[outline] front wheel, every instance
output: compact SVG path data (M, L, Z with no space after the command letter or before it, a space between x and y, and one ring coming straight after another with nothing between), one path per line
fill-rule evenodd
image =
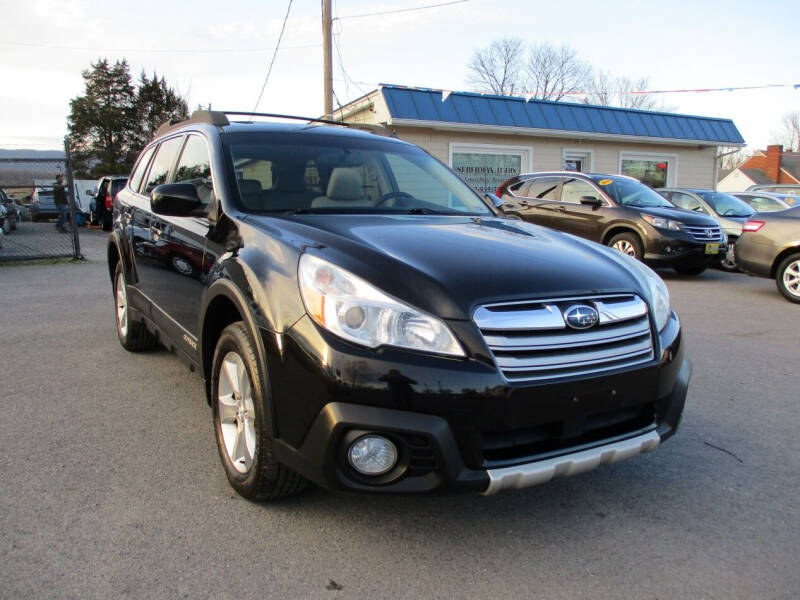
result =
M610 247L623 253L639 260L643 260L643 244L637 235L633 233L620 233L611 238L607 244Z
M678 273L683 275L696 276L704 272L707 269L704 267L695 267L682 266L678 267L674 267L674 270Z
M219 338L212 363L211 384L214 424L219 453L230 484L243 497L255 500L270 500L291 495L300 491L306 485L306 480L277 461L273 454L273 439L265 369L257 357L255 346L244 324L240 320L225 328Z
M739 270L735 257L735 244L736 240L729 240L727 246L727 252L724 259L720 260L719 265L720 269L727 272L738 272Z
M800 303L800 254L792 254L784 259L777 268L776 275L776 285L783 296L788 300L795 303Z

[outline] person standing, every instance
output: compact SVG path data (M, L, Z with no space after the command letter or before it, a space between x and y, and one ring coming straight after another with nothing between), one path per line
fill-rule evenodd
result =
M56 182L53 187L53 196L55 205L58 212L58 219L56 225L57 230L62 233L67 233L66 226L65 228L68 206L65 186L63 184L63 176L59 173L56 177Z

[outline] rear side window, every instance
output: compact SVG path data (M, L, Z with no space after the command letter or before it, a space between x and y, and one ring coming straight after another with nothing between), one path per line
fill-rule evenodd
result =
M150 160L155 148L155 145L145 151L141 156L130 178L130 189L135 192L138 192L140 186Z
M560 177L540 177L532 180L524 195L530 198L555 201L558 201L558 188L560 181Z
M172 166L175 162L179 150L185 138L181 137L172 138L162 143L159 147L156 155L152 163L145 187L142 193L149 195L153 188L161 184L166 183Z

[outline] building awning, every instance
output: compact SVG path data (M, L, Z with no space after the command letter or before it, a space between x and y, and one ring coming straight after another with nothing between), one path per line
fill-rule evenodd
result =
M743 146L745 142L732 120L670 113L531 99L523 97L503 96L382 84L379 89L391 118L387 125L420 127L543 136L614 140L685 145L727 146Z

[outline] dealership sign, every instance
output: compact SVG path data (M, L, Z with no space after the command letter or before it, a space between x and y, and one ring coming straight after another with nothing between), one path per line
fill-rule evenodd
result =
M462 179L480 193L493 193L506 180L521 173L522 158L520 154L504 154L468 152L470 153L452 152L452 168Z

